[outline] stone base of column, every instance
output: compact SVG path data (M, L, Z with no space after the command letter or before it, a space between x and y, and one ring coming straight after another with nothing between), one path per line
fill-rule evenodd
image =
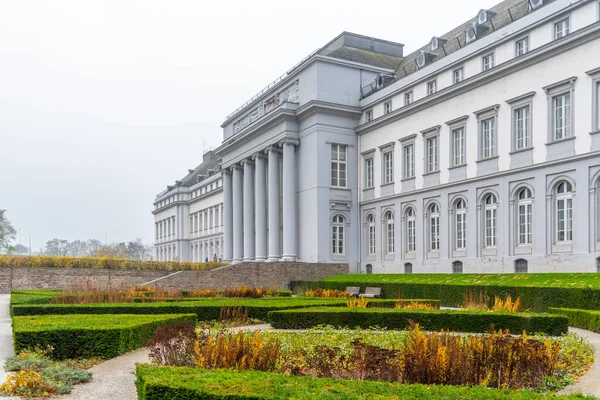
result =
M267 261L267 258L265 257L256 257L254 260L254 262L263 262Z
M267 259L266 261L269 262L278 262L282 259L281 258L280 256L276 256L270 255Z
M295 262L297 261L297 257L293 255L284 255L280 260L280 261L285 262Z
M232 266L234 264L238 264L242 262L244 260L240 259L233 259L231 262Z
M255 258L245 258L244 257L243 262L254 262L255 260Z

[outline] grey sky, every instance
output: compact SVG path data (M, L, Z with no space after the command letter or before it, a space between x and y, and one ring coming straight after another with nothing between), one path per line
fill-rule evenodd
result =
M429 41L432 36L442 34L475 15L482 8L490 8L501 0L357 1L326 1L306 0L302 2L258 1L157 1L153 0L59 1L1 1L0 6L0 209L8 209L8 217L22 233L25 246L30 235L35 251L52 238L103 240L106 232L109 242L131 240L140 236L147 244L153 241L152 203L155 195L201 161L203 142L217 147L221 137L220 125L224 117L293 65L344 30L404 43L406 55Z

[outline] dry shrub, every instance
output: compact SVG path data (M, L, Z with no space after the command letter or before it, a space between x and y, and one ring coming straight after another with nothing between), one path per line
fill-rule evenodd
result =
M8 375L5 382L0 387L0 394L12 396L20 396L28 398L35 397L49 397L61 393L61 384L54 382L48 378L37 372L29 370L17 371L14 375Z
M230 288L226 289L222 292L223 297L251 298L259 298L276 295L276 290L272 289L261 289L250 287L244 286L240 286L236 288Z
M360 298L349 298L346 302L346 306L349 308L367 308L368 302L367 298L362 297Z
M220 311L220 315L219 319L224 325L229 327L246 325L249 320L248 313L249 315L249 309L239 305L239 300L230 305L222 307Z
M196 363L201 368L223 368L246 369L265 371L275 371L280 355L281 347L280 341L275 338L267 338L259 331L248 333L240 331L234 332L223 330L212 332L205 330L199 332L198 339L194 348L196 356Z
M521 305L520 297L517 297L514 303L510 295L505 299L495 296L493 305L490 311L495 312L519 312Z
M217 297L219 296L219 292L213 289L201 289L199 290L193 290L189 291L189 293L188 297L195 298L204 298Z
M428 303L416 302L413 301L409 302L403 302L399 301L395 303L395 308L399 309L414 310L436 310L440 308L434 306L434 305Z
M308 290L304 293L306 297L314 297L335 298L347 298L351 296L347 291L332 289L326 289L318 288L313 290Z
M467 310L487 310L490 302L490 298L487 293L487 290L483 291L474 292L468 289L463 295L463 302L460 308Z
M184 366L193 367L195 364L195 354L194 349L196 338L194 325L187 320L182 322L162 325L157 328L147 344L150 350L149 356L153 364L172 366Z

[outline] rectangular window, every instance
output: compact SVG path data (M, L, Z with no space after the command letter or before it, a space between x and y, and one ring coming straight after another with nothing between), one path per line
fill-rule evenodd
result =
M515 142L515 150L525 149L531 147L530 110L530 106L528 105L513 110L513 114Z
M485 243L486 247L496 247L496 226L497 208L485 209Z
M395 236L394 227L395 225L393 221L388 221L386 225L387 233L386 231L387 243L387 254L394 254L394 246Z
M453 71L453 80L454 84L461 82L464 78L464 68L462 67Z
M572 136L571 129L571 93L566 93L553 97L552 101L553 115L553 139L556 140L567 138Z
M415 161L414 144L404 146L404 178L407 179L415 177Z
M409 218L407 221L407 252L415 252L416 248L416 220L413 218Z
M466 163L465 158L465 131L464 127L452 130L452 151L453 155L452 160L453 166L457 166L462 165Z
M365 184L366 188L370 188L374 187L374 162L372 156L371 158L367 158L365 161Z
M461 212L456 214L456 243L455 245L456 249L466 249L466 213Z
M384 172L383 180L384 184L388 184L393 182L394 181L393 176L393 153L394 152L390 151L383 154Z
M569 34L570 28L570 18L566 18L554 24L554 40L559 39Z
M384 104L384 114L388 114L392 112L392 103L393 102L389 101Z
M518 241L518 245L530 245L532 242L532 203L526 203L524 204L519 204L518 209L518 224L519 228Z
M331 185L334 187L339 187L346 188L347 161L347 146L343 145L335 144L331 144Z
M557 242L572 242L572 198L562 198L557 200Z
M437 80L434 80L427 83L427 87L428 95L430 95L434 94L437 90Z
M375 255L376 250L375 245L375 225L373 224L369 224L369 255Z
M526 37L515 42L515 53L517 57L521 56L525 54L529 51L529 39L530 38Z
M366 122L371 122L373 119L373 111L371 110L367 111L366 112L366 117L365 115Z
M404 94L405 105L408 105L412 103L413 101L413 91L409 91Z
M427 155L426 166L427 164L427 172L434 172L439 170L439 162L438 157L439 159L438 146L438 136L434 136L426 139Z
M333 227L332 236L333 244L332 242L333 248L333 255L345 255L344 242L344 228L343 223L335 223Z
M482 57L482 67L483 71L486 71L494 67L494 53L492 53Z
M495 140L495 118L489 118L491 119L481 120L481 134L482 150L481 154L483 159L493 157L496 155Z
M440 241L439 237L440 227L439 215L430 217L430 251L438 251L440 248Z

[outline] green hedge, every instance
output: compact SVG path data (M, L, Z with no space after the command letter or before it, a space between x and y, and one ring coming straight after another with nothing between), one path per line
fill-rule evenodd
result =
M589 308L600 308L600 274L560 274L405 274L341 275L317 281L293 281L290 286L295 293L309 289L319 288L345 290L347 286L360 286L362 292L367 287L382 287L384 298L429 298L440 299L444 306L456 307L462 303L465 291L480 292L486 291L490 297L511 295L513 298L520 297L523 308L541 312L547 311L548 307Z
M590 310L576 309L558 308L550 307L549 310L551 313L558 314L568 317L570 326L571 326L587 330L600 333L600 310Z
M16 352L26 349L53 347L52 357L56 359L84 358L97 357L106 359L115 357L143 346L152 335L157 327L163 324L184 321L196 322L196 316L191 313L181 315L96 315L64 315L13 317L14 348Z
M139 400L205 400L264 399L329 400L337 399L352 400L362 399L379 400L495 400L585 399L582 395L561 396L553 395L545 395L525 390L521 391L499 390L476 387L432 385L412 385L382 382L341 380L289 375L255 371L209 370L181 367L159 367L137 363L136 370L137 379L136 383Z
M568 319L562 316L547 314L511 313L441 310L413 310L391 309L329 308L317 308L274 311L269 314L269 321L274 328L285 329L305 329L320 325L331 325L335 327L363 328L378 327L390 329L405 329L409 327L411 321L419 324L426 330L436 331L445 330L461 332L488 332L493 325L495 329L507 329L514 333L520 333L524 330L531 333L545 333L551 335L560 335L568 332Z

